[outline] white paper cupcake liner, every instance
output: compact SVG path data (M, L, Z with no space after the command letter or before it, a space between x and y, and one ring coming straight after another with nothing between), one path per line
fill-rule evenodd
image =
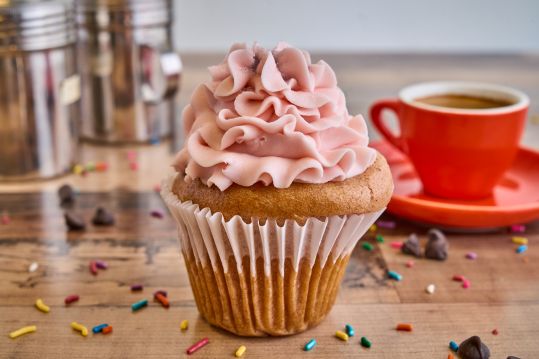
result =
M197 263L205 267L210 263L215 270L219 261L225 272L229 272L229 257L234 256L238 272L242 273L243 261L248 257L252 274L255 270L257 258L263 257L265 274L269 277L271 261L278 258L280 275L284 276L285 260L290 259L296 272L302 258L308 258L311 269L318 255L323 268L331 252L333 262L351 253L356 244L385 209L370 213L327 217L322 219L310 218L302 226L293 220L286 220L282 226L270 218L263 223L257 218L251 218L251 223L246 223L238 214L227 221L220 212L212 213L209 208L200 209L198 205L190 201L182 202L172 191L172 186L175 179L174 175L163 181L161 194L172 215L176 220L179 228L182 251L193 253Z
M212 324L239 335L252 336L294 334L318 324L331 310L350 254L358 241L383 211L354 215L320 218L308 218L304 225L292 220L287 220L281 225L272 219L261 220L252 217L249 224L237 215L226 221L220 212L212 213L209 208L201 208L190 201L182 202L172 191L175 175L163 181L161 194L177 223L182 250L197 306L202 316Z

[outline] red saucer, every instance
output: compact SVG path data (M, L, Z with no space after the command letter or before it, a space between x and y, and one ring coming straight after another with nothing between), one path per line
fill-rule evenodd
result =
M446 227L475 229L498 227L521 223L525 223L539 218L539 152L525 148L520 149L512 166L507 172L502 180L495 188L492 197L480 200L471 201L442 199L423 193L422 184L411 163L406 156L385 141L381 141L370 144L386 157L390 166L395 186L395 190L387 210L396 215L412 220Z

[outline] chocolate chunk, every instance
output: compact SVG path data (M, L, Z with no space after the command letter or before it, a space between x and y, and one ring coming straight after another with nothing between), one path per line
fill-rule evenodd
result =
M70 231L81 231L85 229L86 225L84 219L78 215L72 212L65 212L64 215L66 225Z
M425 257L430 259L439 260L443 260L447 259L448 255L448 249L449 245L445 236L440 230L436 229L430 229L428 232L429 239L426 246L425 253Z
M457 353L461 359L488 359L490 356L490 351L488 347L481 341L480 337L476 336L472 336L462 342L459 346Z
M60 199L60 205L63 206L67 206L72 205L75 201L75 192L72 187L68 184L63 184L58 190L58 195Z
M96 210L96 211L92 220L92 223L96 226L110 226L114 225L115 221L113 214L104 208L99 206Z
M417 235L414 233L412 233L407 240L406 240L401 248L402 253L412 255L418 258L422 256L420 244Z
M508 356L507 359L521 359L518 357L512 356Z

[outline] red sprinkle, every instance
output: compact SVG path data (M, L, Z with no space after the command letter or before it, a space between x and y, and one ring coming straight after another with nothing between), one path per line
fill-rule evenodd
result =
M186 352L189 356L190 355L194 353L209 343L209 339L208 338L204 338L190 347L186 350Z
M471 286L471 282L469 280L465 279L462 282L462 287L465 289L469 288Z
M143 285L141 284L135 284L130 287L131 291L142 291L143 289Z
M112 332L113 330L112 326L108 326L104 328L101 331L102 334L108 334Z
M129 165L129 169L130 167L131 171L137 171L138 169L138 163L136 162L130 162Z
M162 219L164 216L163 212L162 212L158 210L152 210L150 213L150 214L152 217Z
M96 260L95 262L98 269L102 269L104 270L108 269L108 264L104 261L100 260Z
M401 249L402 245L403 247L403 242L399 242L395 241L390 243L391 247L397 249Z
M413 329L413 328L412 324L406 323L399 323L398 325L397 323L396 330L399 331L407 331L411 332Z
M64 299L65 305L68 305L79 300L80 299L79 295L73 294L68 296Z
M465 277L461 275L454 275L452 278L453 281L463 282L465 279Z
M104 172L107 171L108 167L108 163L104 162L99 162L95 164L96 171L100 172Z
M497 329L496 328L492 330L492 334L494 335L498 335L498 333L499 333Z
M154 292L154 299L156 295L159 294L163 295L164 297L168 297L168 293L166 291L162 290L157 290L159 291Z
M156 293L154 296L155 299L160 302L163 307L168 308L169 308L170 305L167 297L164 296L160 293Z
M406 262L406 267L411 268L415 265L415 262L412 260L410 260Z
M97 275L98 273L98 269L96 261L91 261L89 265L89 269L90 271L93 275Z

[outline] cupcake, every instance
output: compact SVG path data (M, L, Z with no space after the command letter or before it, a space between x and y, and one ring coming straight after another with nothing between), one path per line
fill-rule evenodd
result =
M338 88L334 72L324 60L313 64L308 53L283 43L270 51L258 46L233 45L222 63L209 68L211 80L197 87L183 113L185 145L175 158L173 165L177 173L163 181L162 195L178 225L182 252L199 313L211 324L241 336L288 335L301 332L320 323L332 308L350 255L357 242L384 210L391 196L393 185L386 159L368 145L367 127L362 116L352 116L348 113L343 92Z

